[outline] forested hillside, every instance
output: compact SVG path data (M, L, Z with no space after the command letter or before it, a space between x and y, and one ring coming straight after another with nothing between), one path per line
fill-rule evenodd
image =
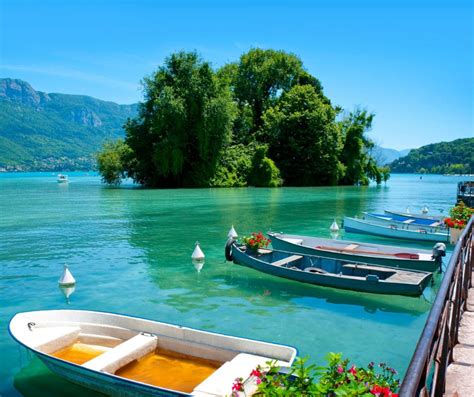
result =
M127 119L136 115L137 105L121 105L96 99L86 96L58 94L48 94L34 90L26 81L12 79L0 79L0 169L7 170L62 170L79 169L88 170L95 167L95 154L106 140L114 140L124 135L123 126Z
M411 150L407 156L395 160L390 166L392 172L397 173L425 173L448 174L474 174L474 138L465 138L456 140L449 142L443 142L427 145L420 148Z

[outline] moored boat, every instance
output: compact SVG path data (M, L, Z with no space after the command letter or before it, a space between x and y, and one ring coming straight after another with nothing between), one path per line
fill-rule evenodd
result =
M401 221L410 219L423 220L429 220L442 222L442 221L444 217L441 215L433 215L413 213L403 212L394 211L388 210L384 210L384 213L394 216L398 217Z
M67 183L69 182L68 177L67 175L62 174L58 174L57 178L57 182L60 183Z
M379 223L372 222L363 219L344 217L344 228L346 232L358 233L375 235L385 237L410 240L440 242L449 242L449 231L442 231L432 232L421 226L415 229L404 229L400 228L395 225L386 225Z
M233 382L241 376L250 390L256 387L249 375L258 365L265 366L266 362L275 359L280 366L291 366L297 351L292 347L208 332L170 324L110 313L76 310L47 310L19 313L10 320L9 331L15 340L38 356L53 372L77 384L107 394L117 396L182 396L211 397L231 395Z
M267 232L271 239L272 248L279 250L314 255L343 260L361 262L381 266L385 266L398 267L406 269L433 272L441 267L442 258L445 254L445 246L436 244L432 251L368 243L356 241L340 240L329 239L307 236L286 234L282 233Z
M428 284L432 276L430 272L414 271L396 268L369 265L364 263L314 256L283 251L265 249L254 252L247 252L246 248L233 240L229 240L226 248L230 246L232 259L234 263L245 266L276 276L315 285L373 293L415 296L421 295L424 289Z
M420 227L423 227L430 231L441 231L446 230L445 224L441 221L433 220L429 219L413 218L404 218L399 216L387 214L382 214L363 212L363 219L378 223L387 224L393 224L400 228L411 229L416 229Z

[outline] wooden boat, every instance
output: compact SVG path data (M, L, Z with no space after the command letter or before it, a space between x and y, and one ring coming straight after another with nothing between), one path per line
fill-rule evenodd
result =
M273 248L277 250L314 255L348 261L364 262L368 264L396 267L414 270L433 272L441 267L442 258L445 254L445 246L435 246L432 251L384 245L353 241L327 239L307 236L295 235L280 233L268 232L271 242Z
M234 380L239 377L248 379L252 370L258 365L265 366L266 361L275 360L283 367L291 365L297 351L291 347L197 330L170 324L110 313L76 310L48 310L19 313L12 318L9 325L9 332L16 341L38 356L50 370L72 382L103 393L116 396L185 396L210 397L231 395ZM251 378L245 385L256 388Z
M344 217L344 228L346 232L369 234L386 237L411 240L426 241L445 242L449 242L449 232L447 231L430 232L427 228L421 227L414 229L403 229L399 228L395 225L386 225L378 223L370 222L366 220L356 218Z
M386 210L384 210L384 213L399 217L402 221L405 220L410 219L423 220L442 221L444 217L441 215L416 214Z
M369 265L364 263L347 261L342 260L267 249L252 253L246 252L245 246L241 246L231 239L228 243L231 248L231 254L234 263L246 266L276 276L298 281L317 285L372 293L419 296L430 281L432 274L428 272L412 271L396 268Z
M400 216L388 214L382 214L363 212L363 219L378 223L387 224L391 224L395 225L399 228L412 229L417 229L421 227L425 228L429 231L433 232L440 231L445 231L447 229L442 221L436 221L428 219L412 218L404 218Z

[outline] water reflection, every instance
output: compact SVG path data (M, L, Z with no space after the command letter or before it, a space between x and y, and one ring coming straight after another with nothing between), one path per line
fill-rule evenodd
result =
M25 397L36 397L40 395L44 396L67 397L84 397L82 396L99 397L104 396L103 394L81 387L62 378L53 373L35 356L32 360L15 375L14 380L14 388Z

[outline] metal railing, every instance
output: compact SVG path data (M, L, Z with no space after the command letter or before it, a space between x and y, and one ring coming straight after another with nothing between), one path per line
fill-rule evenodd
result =
M474 217L472 217L456 245L448 265L439 290L428 317L422 333L400 389L399 396L408 397L434 397L443 396L446 384L446 373L448 366L453 360L453 348L458 342L458 333L461 317L466 308L468 290L472 285L472 274L474 262Z

